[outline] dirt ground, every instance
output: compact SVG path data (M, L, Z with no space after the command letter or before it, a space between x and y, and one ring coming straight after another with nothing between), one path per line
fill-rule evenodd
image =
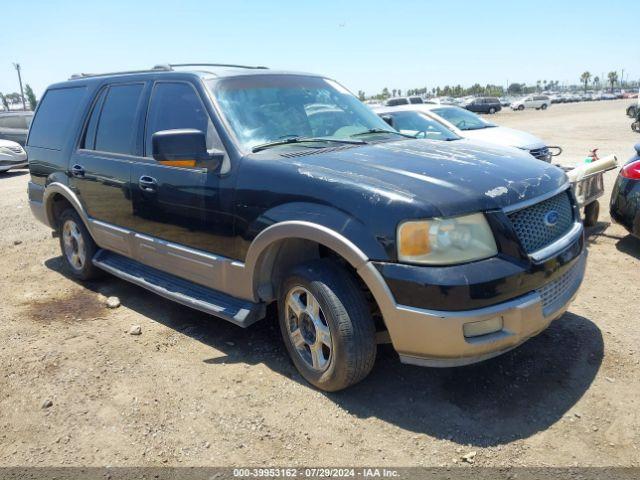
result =
M588 267L584 284L570 311L543 333L512 352L478 365L454 369L427 369L401 365L391 347L381 347L374 370L364 382L344 392L324 395L305 384L286 356L273 318L245 330L173 303L112 277L83 286L65 275L57 242L46 228L31 217L26 197L27 171L18 171L0 176L0 460L0 466L60 466L73 465L114 466L191 465L196 466L329 465L449 466L462 463L461 456L475 450L474 466L640 466L640 390L638 290L640 283L640 243L608 219L608 201L616 172L607 173L600 224L590 230ZM499 124L524 129L564 148L563 164L577 163L594 146L627 160L640 136L632 132L624 110L628 100L552 106L548 111L502 112L490 118ZM118 295L123 305L113 311L104 307L104 296ZM130 325L141 325L142 336L128 335Z

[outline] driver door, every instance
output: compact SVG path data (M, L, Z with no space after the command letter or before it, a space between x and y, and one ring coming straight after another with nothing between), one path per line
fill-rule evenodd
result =
M150 97L146 120L144 157L133 163L131 177L133 212L137 225L140 260L149 265L188 278L202 266L196 260L189 262L198 255L189 249L226 256L233 255L230 246L233 232L233 222L230 213L231 178L223 173L230 167L226 153L221 167L213 171L197 166L188 159L169 162L156 161L152 156L151 136L158 131L177 129L195 129L207 133L207 148L224 150L198 91L189 82L163 81L154 84Z

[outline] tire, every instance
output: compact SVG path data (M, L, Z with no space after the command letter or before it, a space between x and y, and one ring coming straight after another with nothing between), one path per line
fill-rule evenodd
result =
M102 275L102 271L92 264L92 260L98 248L77 212L73 208L68 208L61 213L58 224L61 252L68 271L76 278L84 281L98 278Z
M584 207L584 219L583 223L585 227L592 227L596 225L598 220L599 214L599 202L596 200L589 204Z
M292 268L281 283L278 298L279 323L285 346L296 368L309 383L324 391L339 391L357 383L366 377L374 366L376 354L375 328L365 296L357 282L347 270L336 262L329 260L315 260Z
M517 108L517 110L521 111L525 109L524 105L519 105Z
M540 108L543 110L546 110L547 108L547 104L542 104Z
M494 114L496 113L496 109L493 107L492 106L489 110L489 114Z

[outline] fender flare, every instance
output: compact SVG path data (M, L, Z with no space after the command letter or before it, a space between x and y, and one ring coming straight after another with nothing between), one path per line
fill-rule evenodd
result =
M311 222L298 220L278 222L263 230L253 241L247 253L244 266L247 282L247 287L251 289L252 296L257 296L257 287L256 283L259 277L262 256L273 244L281 240L290 239L299 239L310 240L331 249L348 262L354 269L370 291L378 305L384 317L395 305L395 300L384 279L364 252L355 244L339 233L325 226Z
M67 186L58 182L52 182L45 187L43 198L43 202L46 219L50 227L55 228L55 221L53 209L53 203L52 199L56 193L62 196L69 202L79 215L88 231L92 232L91 224L90 224L88 216L76 194Z

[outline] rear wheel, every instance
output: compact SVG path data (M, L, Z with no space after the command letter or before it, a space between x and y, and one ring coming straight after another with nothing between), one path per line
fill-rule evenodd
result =
M63 211L59 218L59 232L60 244L64 260L67 267L73 276L81 280L90 280L99 277L103 272L93 265L92 259L98 248L76 211L70 208Z
M540 108L543 110L546 110L547 108L547 104L542 104Z
M281 284L279 295L279 322L285 345L294 364L300 373L309 383L324 391L337 391L350 386L364 379L372 369L376 354L375 328L366 299L359 285L348 271L335 262L327 260L316 260L294 267Z
M493 107L492 106L489 110L490 115L491 114L495 114L496 113L496 109Z

